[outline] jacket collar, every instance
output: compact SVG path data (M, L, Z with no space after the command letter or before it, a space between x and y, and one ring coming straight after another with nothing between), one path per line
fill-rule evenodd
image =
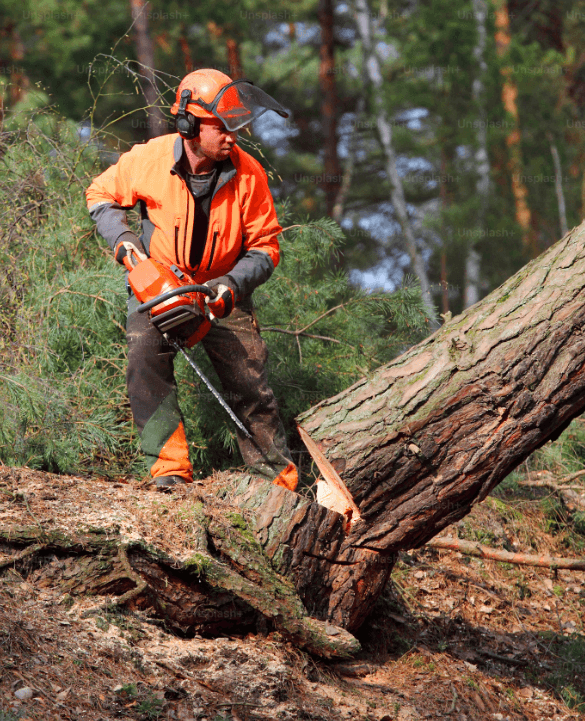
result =
M218 178L213 195L236 175L237 170L231 158L230 156L225 160L217 163L219 171ZM179 176L185 182L185 175L181 165L181 160L184 154L184 150L183 139L177 134L173 147L173 152L174 164L170 172Z

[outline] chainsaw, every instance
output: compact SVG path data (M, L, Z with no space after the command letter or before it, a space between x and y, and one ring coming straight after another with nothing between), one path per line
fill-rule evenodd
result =
M127 253L123 261L129 272L127 281L140 304L136 311L140 313L149 312L150 320L172 347L182 354L240 430L250 440L252 436L198 366L182 347L169 335L169 331L194 318L198 318L202 320L194 334L190 336L186 344L190 348L200 341L210 330L215 319L203 300L203 296L215 297L215 292L207 286L193 283L192 279L174 265L169 268L139 251L132 243L124 242Z
M150 319L153 324L163 335L194 318L199 318L201 322L195 334L188 339L187 347L192 347L202 339L211 328L213 317L203 299L203 295L214 297L216 293L206 286L197 284L174 264L169 267L141 253L132 243L124 243L127 253L123 262L129 271L128 282L139 303L138 312L143 313L150 310Z

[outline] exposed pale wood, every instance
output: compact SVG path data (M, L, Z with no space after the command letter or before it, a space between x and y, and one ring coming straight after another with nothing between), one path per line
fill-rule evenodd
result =
M323 454L315 443L302 427L298 426L298 431L302 440L327 483L331 485L338 494L342 497L348 512L342 511L347 517L350 525L356 522L360 519L360 514L358 508L343 482L336 471Z

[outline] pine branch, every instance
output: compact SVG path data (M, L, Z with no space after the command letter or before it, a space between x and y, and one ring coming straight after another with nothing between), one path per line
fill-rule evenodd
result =
M275 332L292 335L299 337L299 336L328 341L339 344L343 342L337 339L324 336L305 333L299 330L296 331L271 327L261 327L260 330L262 332L266 331Z

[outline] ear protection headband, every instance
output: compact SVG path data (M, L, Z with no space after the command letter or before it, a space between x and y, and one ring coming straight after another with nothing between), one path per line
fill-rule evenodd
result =
M181 93L180 101L175 120L176 129L182 138L189 140L196 138L199 134L200 128L200 120L201 119L186 111L187 106L191 98L191 90L185 88Z

